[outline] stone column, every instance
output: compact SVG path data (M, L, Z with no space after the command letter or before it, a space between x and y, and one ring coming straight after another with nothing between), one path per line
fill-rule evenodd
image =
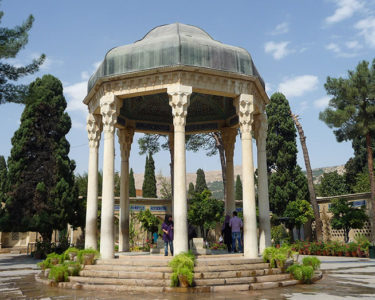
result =
M257 227L256 216L256 203L255 198L254 175L253 155L252 148L252 135L251 131L252 127L254 106L253 105L253 95L241 94L236 100L236 106L239 117L239 121L241 133L242 147L242 166L243 188L243 206L244 228L244 257L251 258L258 258L258 253Z
M237 128L226 127L221 129L225 152L226 166L226 193L225 214L231 216L233 211L236 209L235 201L234 182L234 162L233 164L234 149L237 132Z
M170 152L171 160L170 164L171 176L171 183L172 193L171 210L173 216L174 214L174 196L173 198L174 192L174 132L170 132L168 136L168 141Z
M261 254L264 249L271 246L271 233L270 216L269 203L268 184L267 163L266 148L267 126L267 119L266 115L262 113L256 116L255 119L256 129L255 127L257 146L258 176L258 192L259 214L259 231L260 235L259 240L259 248Z
M173 205L174 217L174 255L188 251L187 211L186 179L186 164L185 141L185 128L187 111L193 87L177 84L168 87L169 103L172 108L173 121L174 127L174 200Z
M97 250L97 227L98 205L98 150L100 142L101 132L102 131L101 116L99 115L89 114L87 118L87 127L89 143L89 155L88 176L87 199L86 217L85 236L85 249L90 248Z
M131 145L133 140L134 133L134 129L130 128L126 128L124 129L119 129L117 132L118 134L121 152L121 166L120 189L120 201L119 224L119 251L124 252L129 250L129 215L130 211L129 188L129 161Z
M115 125L117 121L117 110L116 99L114 95L110 93L106 93L100 100L100 106L102 118L104 135L103 166L102 206L101 219L100 254L103 259L109 259L114 257L114 154L114 137Z

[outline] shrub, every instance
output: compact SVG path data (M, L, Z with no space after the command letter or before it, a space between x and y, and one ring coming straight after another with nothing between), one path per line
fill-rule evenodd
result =
M185 276L190 286L192 285L195 260L195 256L190 251L186 253L181 253L177 255L170 261L168 265L171 267L173 272L171 278L171 286L174 287L178 286L179 282L179 276Z
M285 244L280 247L281 248L270 247L266 248L263 253L263 259L265 262L269 262L271 267L273 268L279 266L277 267L283 268L287 259L292 258L294 254L296 254L297 253L293 251L291 246Z
M309 257L304 257L302 260L302 264L305 266L310 266L314 269L312 270L318 270L320 267L321 262L317 257L313 257L307 256Z
M289 240L289 236L284 226L285 225L279 224L281 225L273 226L272 225L271 232L271 239L272 239L274 244L279 244L283 242L284 241L288 242Z
M71 276L78 276L81 269L81 265L77 262L67 261L65 261L63 265L67 267L67 271L70 277Z
M311 280L313 276L314 272L314 270L312 266L300 266L301 268L302 273L303 277L303 282L306 283L311 283Z
M270 263L270 267L272 268L276 267L276 263L275 265L276 260L276 256L278 251L277 248L273 247L268 247L264 250L263 255L263 260Z
M291 273L294 279L298 280L302 280L303 278L302 270L300 265L298 264L293 264L292 266L288 267L287 272Z
M358 233L357 233L354 238L356 243L357 243L361 250L364 251L368 250L368 248L371 244L369 240L365 235Z
M78 253L78 261L82 264L84 264L84 256L87 254L92 254L94 259L100 258L99 257L100 255L98 251L90 248L88 249L80 250Z
M63 257L64 255L64 260L70 260L70 254L75 253L77 257L80 250L74 247L70 247L72 248L69 248L64 252Z
M48 277L49 279L53 279L56 282L64 282L68 281L68 275L69 277L68 268L66 265L55 265L57 266L52 266Z

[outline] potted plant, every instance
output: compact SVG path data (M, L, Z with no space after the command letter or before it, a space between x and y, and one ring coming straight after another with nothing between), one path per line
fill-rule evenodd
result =
M96 260L99 256L99 252L93 249L83 249L85 250L80 250L78 253L78 260L81 264L86 265L90 265L94 264L95 258Z
M174 287L180 286L185 288L191 286L192 286L193 282L194 272L195 256L190 252L186 253L181 253L177 255L169 262L169 266L171 267L173 272L171 276L171 286Z

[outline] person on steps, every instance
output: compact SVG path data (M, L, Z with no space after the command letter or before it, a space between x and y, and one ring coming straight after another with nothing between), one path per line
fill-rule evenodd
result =
M168 256L168 244L169 246L172 257L173 255L173 223L172 216L168 214L166 214L164 222L162 225L163 237L164 244L165 256Z

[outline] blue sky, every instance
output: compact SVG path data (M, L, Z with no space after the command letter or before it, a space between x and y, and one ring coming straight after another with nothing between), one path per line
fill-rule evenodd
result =
M279 90L286 95L294 112L299 114L307 139L311 162L314 168L344 164L353 153L350 143L337 143L331 130L317 116L326 106L329 100L323 86L327 76L344 76L362 60L372 61L375 57L375 0L332 0L298 1L289 0L239 1L203 0L197 1L170 1L80 0L53 1L49 0L3 0L1 6L4 14L2 26L12 27L23 22L30 13L36 18L26 47L12 62L16 64L26 64L41 53L47 54L47 61L36 76L29 76L22 81L27 84L37 77L49 73L57 77L63 82L65 95L68 102L68 109L73 125L68 137L71 147L70 157L77 162L77 173L84 173L87 169L88 144L85 126L87 108L81 103L86 93L87 80L108 50L114 47L131 43L141 38L151 29L159 25L178 22L199 26L205 30L215 39L224 43L244 47L250 52L259 71L266 83L268 95ZM19 105L5 104L0 106L0 155L9 156L11 145L11 138L18 127L23 107ZM220 170L220 162L218 157L207 158L203 152L187 154L187 172L195 172L198 167L207 170ZM145 158L138 155L137 138L141 135L136 135L133 143L130 163L136 173L143 172ZM167 175L169 171L169 152L161 152L155 156L156 169ZM241 164L241 145L238 137L235 152L235 164ZM116 170L120 168L119 149L116 145ZM303 156L300 150L298 162L304 170Z

